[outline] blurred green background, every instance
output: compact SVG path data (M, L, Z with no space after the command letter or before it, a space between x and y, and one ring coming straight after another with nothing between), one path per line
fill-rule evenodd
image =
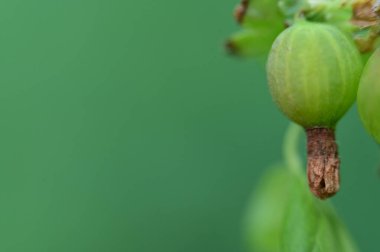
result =
M256 60L238 60L228 57L223 50L224 38L237 28L230 13L238 0L213 1L45 0L7 0L0 3L1 46L0 51L0 203L0 251L9 252L83 252L88 251L169 252L244 251L242 220L252 191L266 168L281 159L282 136L288 123L272 103L266 86L264 64ZM342 190L332 201L363 251L373 251L378 242L380 201L379 154L377 147L362 129L354 107L339 125L338 134L342 160Z

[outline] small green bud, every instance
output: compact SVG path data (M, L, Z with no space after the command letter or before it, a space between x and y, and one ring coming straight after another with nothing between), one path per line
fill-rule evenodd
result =
M360 116L365 127L371 135L375 138L378 143L380 143L380 80L379 76L380 70L380 49L377 49L369 59L363 71L359 86L358 95L358 108Z
M293 121L305 128L307 132L308 142L308 176L310 189L316 196L323 199L335 194L339 188L339 161L334 129L339 120L351 106L355 100L362 67L361 59L358 51L353 42L340 31L331 25L301 21L282 32L276 39L272 46L267 65L268 82L271 93L276 103L282 112Z

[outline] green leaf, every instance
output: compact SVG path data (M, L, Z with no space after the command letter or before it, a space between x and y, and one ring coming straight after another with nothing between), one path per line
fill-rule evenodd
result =
M316 206L314 198L306 187L302 180L294 180L291 194L292 196L288 203L285 224L282 237L282 244L283 248L281 251L287 252L310 251L314 251L315 245L316 245L315 240L318 230L319 222L322 214Z
M357 252L356 246L342 223L329 203L315 198L310 192L304 180L303 176L298 175L289 169L283 166L278 166L269 170L265 175L254 194L249 206L245 220L247 239L251 251L260 252Z
M285 164L276 166L268 170L264 175L253 195L253 197L249 205L245 221L246 227L247 240L251 251L258 252L356 252L358 251L352 239L330 203L316 198L310 192L306 182L305 175L299 168L299 155L297 151L297 142L302 131L299 127L292 124L289 128L285 138L285 156L286 160ZM296 168L288 166L297 166Z
M268 54L272 44L281 29L274 27L272 31L265 28L258 28L256 29L246 29L238 32L232 35L227 42L226 46L228 50L231 54L243 57L251 57L264 55Z
M345 227L330 204L322 204L325 202L320 202L320 207L322 207L323 215L323 220L322 218L321 223L317 237L317 242L321 243L322 247L321 251L335 251L354 252L358 251L351 237L347 231Z
M236 15L238 20L243 28L243 29L235 33L227 40L226 47L229 52L234 55L244 57L253 57L265 55L269 52L272 44L276 37L284 28L284 18L277 7L277 0L261 0L249 1L243 0L239 7Z
M356 247L346 229L329 203L314 198L303 181L299 181L294 184L294 189L298 191L293 193L293 197L289 204L283 235L283 251L288 252L302 252L306 251L321 252L357 252Z
M294 179L294 175L282 166L276 166L268 171L261 180L257 189L254 193L251 201L249 205L245 221L248 246L253 250L250 251L264 252L281 251L281 242L283 234L283 228L285 221L286 210L291 192L292 183Z
M264 26L269 30L271 30L273 24L277 24L275 25L284 27L284 17L281 12L277 5L277 0L249 0L246 12L241 24L243 27L255 29L259 26ZM258 25L259 22L262 25Z

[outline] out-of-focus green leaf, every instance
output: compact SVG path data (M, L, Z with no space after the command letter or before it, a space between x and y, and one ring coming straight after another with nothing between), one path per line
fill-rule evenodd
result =
M351 237L347 231L345 227L330 204L323 202L319 202L319 207L323 207L322 211L324 212L324 219L323 223L325 223L325 227L320 227L317 237L317 242L332 240L329 242L324 242L324 245L330 244L334 244L336 245L329 250L324 249L320 251L336 251L353 252L357 252L358 250Z
M255 56L266 55L269 51L274 40L279 32L281 32L281 28L277 27L273 27L273 29L261 28L258 27L257 29L245 29L234 34L228 40L226 45L230 53L234 55L245 57L251 57Z
M287 166L292 165L298 166L297 144L293 141L298 141L298 136L301 131L299 127L292 125L289 129L285 138L286 140L284 146L293 150L285 150L285 164L277 166L269 170L264 176L255 192L248 209L246 220L247 236L251 251L258 252L356 252L358 251L346 229L336 214L332 206L327 202L315 198L309 190L306 182L305 175L296 168Z
M235 33L229 38L226 44L229 52L234 55L245 57L252 57L266 55L269 51L273 42L278 34L285 28L284 23L284 18L277 6L277 0L243 0L237 11L236 16L238 20L243 28L242 30Z
M288 201L283 232L282 239L282 245L283 249L281 251L287 252L308 251L313 251L316 242L315 238L318 231L319 220L321 219L321 214L318 208L316 208L314 198L306 187L304 182L299 179L294 179L290 193L292 198Z
M250 28L255 29L259 26L263 26L263 23L267 29L270 30L273 24L284 27L284 17L280 11L277 6L277 0L249 0L248 3L247 9L243 18L241 25L246 28ZM261 25L257 25L260 21Z
M255 192L252 200L249 206L245 224L246 223L248 243L251 251L259 252L357 252L358 251L346 229L329 203L315 198L310 192L302 176L282 166L278 166L268 171Z
M250 57L265 56L269 51L273 42L279 33L287 27L292 25L299 20L306 20L312 22L326 23L335 26L355 41L360 52L363 54L373 51L379 42L380 26L380 9L377 2L369 0L364 0L360 1L356 0L241 0L241 3L236 10L235 14L236 18L244 29L232 35L227 42L227 48L230 53L237 56Z
M293 187L292 198L289 203L283 234L283 248L279 251L294 252L310 251L317 252L357 252L357 249L347 231L332 207L328 202L321 201L313 197L303 180L296 180Z
M283 228L285 221L285 216L288 203L291 192L290 190L294 179L293 175L281 165L269 170L262 179L258 187L253 196L251 203L248 207L248 213L245 220L247 239L249 245L252 250L250 251L264 252L281 251L281 241L283 234Z

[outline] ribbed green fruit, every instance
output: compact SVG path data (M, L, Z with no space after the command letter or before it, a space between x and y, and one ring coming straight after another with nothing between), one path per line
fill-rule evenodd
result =
M340 188L340 180L339 175L340 163L337 144L335 140L335 127L337 123L355 101L362 68L361 58L357 49L351 40L335 27L326 24L312 23L301 21L282 32L276 39L272 46L267 65L268 80L271 93L279 108L292 120L305 128L307 135L307 173L308 181L311 192L320 199L328 198L335 194Z
M358 51L352 41L336 28L329 25L302 21L295 24L281 33L276 39L272 47L267 65L267 71L270 90L273 97L278 106L290 119L306 128L321 127L334 128L338 121L350 107L355 100L362 67L361 59Z
M377 49L368 61L365 67L360 81L358 93L358 108L360 116L365 127L378 143L380 143L380 49Z

